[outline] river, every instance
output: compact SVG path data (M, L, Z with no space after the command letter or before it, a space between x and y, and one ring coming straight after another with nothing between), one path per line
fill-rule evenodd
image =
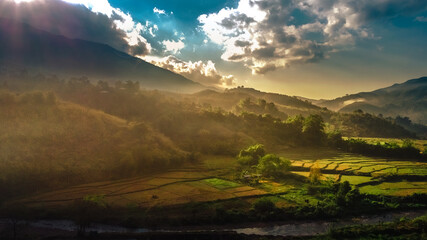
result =
M417 211L407 211L391 212L378 215L369 215L352 218L345 218L337 220L311 221L299 221L276 223L268 224L264 223L259 227L244 227L240 226L232 227L227 227L224 229L219 229L218 226L193 229L190 227L186 227L185 230L175 229L165 229L153 230L146 228L128 228L117 226L99 224L95 224L87 229L88 232L109 233L130 233L134 234L155 232L166 233L185 233L208 232L234 232L238 234L256 235L263 236L280 236L284 237L297 236L312 236L321 234L325 234L332 228L339 228L354 225L365 225L391 222L396 219L405 218L412 219L427 214L427 210L421 210ZM28 225L35 228L70 231L71 232L75 231L77 227L72 221L64 220L40 220L27 222ZM7 220L2 219L0 224L6 224Z

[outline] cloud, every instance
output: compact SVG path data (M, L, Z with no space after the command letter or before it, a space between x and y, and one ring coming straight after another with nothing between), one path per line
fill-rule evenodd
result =
M239 0L237 8L224 8L216 13L205 14L198 17L200 27L212 42L222 46L224 51L221 57L226 61L242 62L251 69L253 74L263 74L280 68L284 68L297 64L317 62L328 57L330 53L353 46L357 39L368 38L376 38L367 26L370 21L395 17L399 15L410 15L427 8L427 1L411 0L406 1L394 0L327 0L323 1L313 0Z
M147 56L142 59L158 66L169 70L182 75L187 78L199 83L210 86L223 87L227 87L235 85L235 80L234 76L230 75L225 76L220 74L216 68L214 63L210 60L206 62L200 61L193 62L191 61L187 62L179 59L173 56L169 56L161 58L151 56Z
M178 53L181 49L185 47L185 44L180 40L176 41L170 40L164 40L162 42L166 49L166 51L174 53L174 54Z
M13 1L4 1L0 2L0 17L12 19L30 24L34 27L51 33L65 36L69 38L81 39L91 41L107 44L119 50L128 52L133 55L145 55L151 52L151 46L141 34L147 28L140 23L135 22L131 16L110 5L107 0L99 0L95 1L85 0L35 0L31 2L22 2L17 4Z
M160 15L164 14L162 15L166 15L166 14L165 10L158 9L157 7L154 7L153 12L158 14Z

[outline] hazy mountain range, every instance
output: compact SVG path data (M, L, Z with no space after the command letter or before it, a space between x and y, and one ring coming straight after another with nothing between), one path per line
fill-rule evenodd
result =
M36 29L26 24L2 18L0 18L0 64L7 65L22 66L29 69L33 68L37 71L45 71L67 76L85 76L89 77L93 80L104 80L113 82L119 80L125 81L130 80L135 81L139 81L143 87L164 90L182 92L193 92L204 89L205 87L171 71L155 66L147 62L117 50L107 45L98 43L75 39L70 39L62 36L54 35L44 31Z
M394 117L398 115L409 117L413 122L418 123L427 124L427 77L421 77L421 78L409 80L403 83L380 89L370 92L363 92L349 95L331 100L312 101L313 103L331 110L342 112L352 112L359 109L374 114L381 114Z
M76 39L70 39L63 36L55 35L34 28L29 25L0 17L0 64L4 66L10 65L23 67L32 70L53 73L64 76L87 76L93 81L101 80L113 82L118 80L125 81L130 80L139 82L143 88L155 89L186 93L194 93L208 88L180 75L159 67L103 44ZM363 92L349 95L332 100L312 100L301 97L292 97L280 94L266 93L250 88L239 88L228 90L223 93L211 90L194 95L199 102L212 104L214 106L230 109L238 103L242 98L249 97L256 99L264 99L270 102L274 102L280 110L289 114L298 114L315 113L321 110L316 106L325 107L333 111L346 112L352 112L359 109L369 113L395 117L397 115L409 117L415 123L427 124L427 76L417 79L413 79L401 84L397 84L370 92Z

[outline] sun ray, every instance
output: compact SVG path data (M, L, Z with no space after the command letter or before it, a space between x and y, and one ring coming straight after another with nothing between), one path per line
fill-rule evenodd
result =
M34 0L11 0L15 2L15 3L19 3L17 4L24 2L30 2Z

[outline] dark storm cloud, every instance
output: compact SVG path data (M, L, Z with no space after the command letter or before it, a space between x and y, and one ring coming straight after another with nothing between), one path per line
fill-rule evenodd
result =
M246 56L243 54L235 54L231 56L226 60L235 61L239 61L245 58Z
M288 33L283 32L283 30L279 29L280 30L276 30L274 34L275 34L275 38L278 43L287 44L292 44L296 42L297 38L295 36L287 34Z
M235 46L240 47L246 47L251 45L252 44L248 41L246 41L236 40L235 42Z
M80 39L107 44L119 50L144 55L148 53L148 48L145 43L140 42L134 46L130 46L126 40L126 33L115 26L114 20L124 20L117 14L112 14L111 18L103 14L95 13L83 6L70 4L57 0L38 0L30 2L24 2L17 4L12 1L4 1L0 2L0 17L11 19L29 24L36 28L55 34L65 36L74 39Z
M256 21L252 18L243 13L238 13L240 14L236 14L229 16L231 17L225 18L223 19L220 24L221 25L227 29L231 29L235 28L239 26L243 26L243 27L247 26L251 23L255 22Z
M252 54L257 58L263 59L270 58L274 58L275 56L275 47L267 47L263 48L260 48L253 51Z
M224 45L224 53L221 58L230 61L240 61L253 70L253 73L265 73L279 68L291 66L292 64L317 62L327 57L331 53L353 46L358 39L378 39L369 24L375 20L392 18L398 16L410 16L427 9L427 0L421 0L284 0L240 0L236 8L225 8L217 13L199 16L199 20L205 33L215 42ZM244 21L237 17L242 15L254 21ZM299 18L305 18L296 24L294 20L299 20L295 12L299 12Z
M267 64L261 67L255 67L254 70L256 74L264 74L268 72L276 70L277 68L275 64Z
M427 9L427 1L423 0L404 0L406 1L398 0L376 1L371 1L366 0L362 1L351 1L348 5L352 8L354 12L360 13L359 16L359 20L365 22L376 19L394 17L398 15L405 15L412 14L417 12L422 11Z

